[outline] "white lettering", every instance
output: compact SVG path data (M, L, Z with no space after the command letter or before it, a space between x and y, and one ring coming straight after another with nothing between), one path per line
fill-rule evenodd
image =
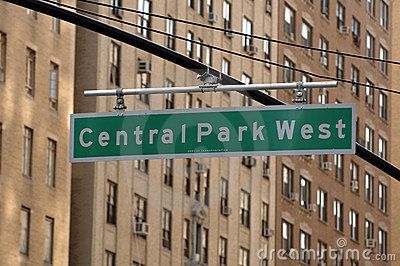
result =
M282 127L280 121L276 121L276 122L278 137L279 140L283 140L285 134L287 134L287 138L291 140L293 138L293 134L295 123L297 121L293 120L291 122L290 128L287 120L285 120L284 119Z
M225 142L230 140L230 132L229 128L225 127L220 127L219 130L220 131L218 135L218 140L222 142Z
M254 122L253 125L253 141L255 141L259 138L261 139L259 140L264 140L263 132L262 131L265 126L264 125L257 127L257 122Z
M321 134L319 134L319 138L322 139L326 139L330 138L331 134L332 133L328 130L330 127L330 125L328 124L321 124L319 127L319 132L320 130Z
M149 131L149 136L150 134L149 139L149 144L153 144L154 136L156 134L158 134L158 129L152 129L150 130Z
M83 129L82 129L79 135L79 141L81 146L85 148L89 147L91 146L93 142L92 141L86 142L85 143L83 138L85 133L92 133L93 131L93 130L89 128L85 128Z
M345 134L343 134L343 128L347 127L346 126L345 123L344 125L341 118L336 125L336 127L338 130L338 137L342 139L345 138Z
M162 143L167 144L169 144L173 143L173 131L170 129L164 129L163 131L162 140L161 138L162 142Z
M127 132L125 131L117 131L116 136L116 145L119 146L120 146L120 139L122 135L123 137L123 145L126 146L127 144Z
M306 124L302 126L301 130L301 134L304 140L305 139L309 139L313 136L310 135L313 133L313 128L310 124Z
M247 131L248 127L247 129L247 126L239 126L238 135L238 141L242 141L243 136L243 132L246 131Z
M141 141L140 136L144 133L142 132L144 131L140 130L140 126L137 126L134 132L135 138L136 136L135 141L137 145L141 145L142 143L142 139Z
M187 142L186 141L186 124L183 124L182 126L181 141L183 143Z
M110 138L109 139L109 134L106 132L101 132L99 135L98 140L99 144L104 147L105 146L109 145L108 144L108 142Z
M207 123L198 123L198 128L197 141L199 144L202 140L202 136L206 136L210 135L212 131L212 127L211 124ZM206 131L202 131L202 128L206 128L207 129Z

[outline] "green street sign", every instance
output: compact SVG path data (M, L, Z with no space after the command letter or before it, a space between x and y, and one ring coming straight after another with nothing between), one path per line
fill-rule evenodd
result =
M330 104L328 105L258 106L252 107L147 111L98 113L71 114L70 162L88 162L110 160L205 157L238 156L329 154L355 154L355 104Z

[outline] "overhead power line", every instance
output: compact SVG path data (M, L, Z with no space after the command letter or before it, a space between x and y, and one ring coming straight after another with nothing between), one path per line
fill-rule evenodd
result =
M343 56L372 61L376 61L396 65L400 65L400 62L391 60L372 57L344 52L323 49L321 48L308 46L280 40L262 36L248 34L230 29L223 28L191 21L172 17L159 14L155 13L146 12L130 8L114 6L114 5L88 0L78 0L78 1L106 7L125 11L140 14L148 15L154 17L175 21L181 23L214 30L225 32L227 32L238 35L272 42L289 46L310 50L329 53L332 54L343 55Z
M252 56L241 54L241 53L226 49L195 40L191 40L181 36L177 35L170 34L163 31L152 28L139 25L119 19L99 14L98 13L60 3L57 3L57 5L62 6L84 13L106 19L128 25L134 27L148 30L149 31L174 38L204 46L240 57L256 61L273 65L281 68L285 68L311 76L318 78L332 80L345 83L377 89L397 94L400 94L400 91L395 90L373 85L364 83L356 82L350 80L339 78L327 76L304 70L293 67L288 66L274 62L273 61L256 58ZM56 3L56 2L49 0L41 0L50 3Z

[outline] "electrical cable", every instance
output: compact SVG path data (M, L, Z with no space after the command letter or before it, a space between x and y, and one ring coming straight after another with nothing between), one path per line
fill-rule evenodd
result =
M365 56L361 55L344 52L323 49L321 48L308 46L280 40L276 39L269 38L261 36L248 34L230 29L223 28L204 24L186 20L163 15L155 13L146 12L124 7L120 7L109 4L102 3L89 0L76 0L78 1L106 7L125 11L140 14L152 16L157 18L170 20L181 23L205 28L219 31L226 32L251 38L263 40L294 47L299 48L316 51L323 52L361 59L365 60L374 61L397 65L400 65L400 62L391 60Z
M167 33L156 29L139 25L119 19L99 14L94 12L60 3L57 3L57 5L62 6L84 13L102 18L107 19L124 24L134 27L143 29L173 38L182 40L204 46L227 53L240 57L256 61L273 65L281 68L285 68L311 76L318 78L331 80L361 86L377 89L397 94L400 94L400 91L395 90L386 88L364 83L356 82L350 80L339 78L327 76L304 70L293 67L283 65L272 61L255 58L251 56L242 54L241 53L211 45L206 43L188 39L184 37ZM41 0L45 2L56 3L56 2L49 0Z

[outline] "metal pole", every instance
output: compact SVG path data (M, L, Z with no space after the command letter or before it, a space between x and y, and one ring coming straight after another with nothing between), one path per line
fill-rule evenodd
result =
M157 94L174 93L188 93L203 92L201 93L210 92L226 92L231 91L244 92L248 91L269 90L292 89L297 89L299 83L295 82L291 83L280 83L260 84L238 85L206 85L202 86L180 87L151 88L137 89L123 89L101 90L90 90L84 91L84 96L104 96L127 95ZM308 82L302 83L303 88L330 88L338 86L336 81L330 81L328 82Z

